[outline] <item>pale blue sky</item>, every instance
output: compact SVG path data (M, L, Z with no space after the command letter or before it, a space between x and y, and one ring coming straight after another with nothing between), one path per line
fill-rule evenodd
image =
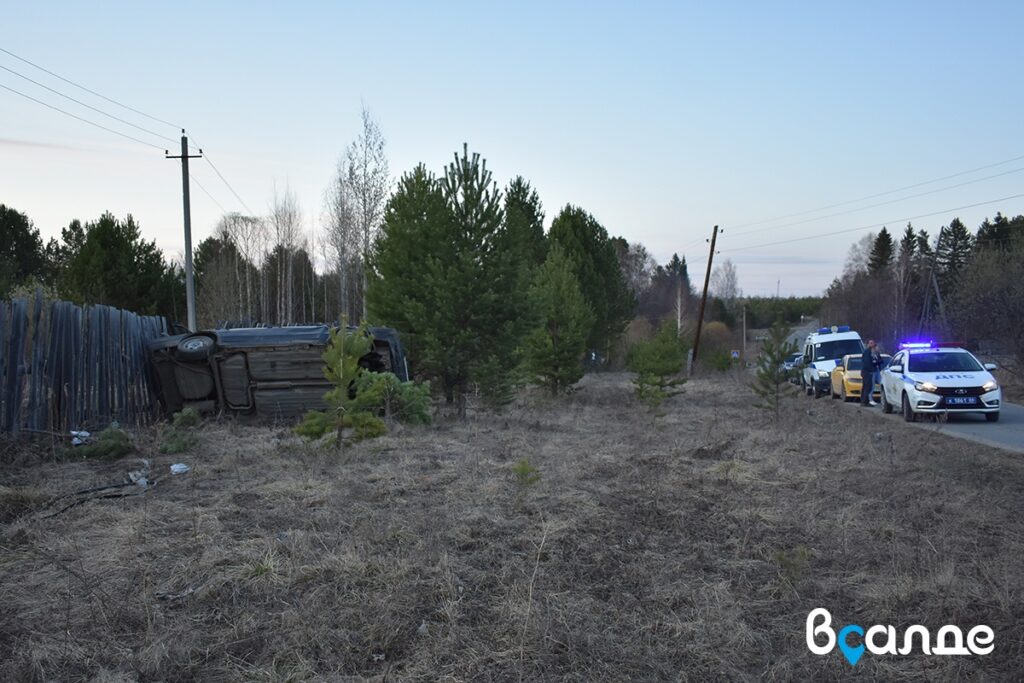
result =
M1024 159L865 202L795 217L801 224L754 232L780 223L744 225L842 202L1023 156L1024 105L1019 40L1024 4L1016 2L708 3L212 3L4 3L0 46L112 98L189 129L253 211L266 212L275 185L289 184L298 194L311 229L320 219L323 191L343 148L358 132L360 106L369 107L387 136L392 173L397 176L421 160L438 172L464 141L484 156L501 184L520 173L538 189L550 220L565 203L581 204L614 233L645 244L660 262L682 250L696 278L708 256L703 241L714 224L722 225L721 258L732 257L747 294L773 294L780 278L783 293L820 293L838 271L857 232L755 249L740 248L887 222L901 230L906 217L941 212L913 222L933 232L957 214L972 228L994 212L1024 213L1024 197L951 212L943 210L1024 193ZM105 210L136 215L146 233L171 255L181 252L180 170L159 151L115 137L0 89L0 201L27 212L45 235L54 235L73 218L92 219ZM176 129L119 110L0 52L0 64L174 139ZM0 83L164 147L168 143L91 113L0 69ZM196 241L210 232L220 211L197 187L192 190ZM244 210L208 166L193 162L195 177L229 210ZM977 182L898 202L903 197L973 180ZM807 220L885 201L892 203L839 216Z

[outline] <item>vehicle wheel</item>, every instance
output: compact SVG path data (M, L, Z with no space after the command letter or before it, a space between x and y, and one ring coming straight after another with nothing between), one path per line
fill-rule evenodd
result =
M214 341L211 337L203 335L195 335L181 340L178 344L176 354L177 359L184 361L197 361L206 360L211 355L214 345Z
M844 403L848 401L849 397L846 390L845 383L844 384L841 389L841 393L840 397L841 399Z
M883 388L881 392L881 405L883 413L887 414L891 414L893 411L893 406L888 402L884 388Z
M989 422L998 422L1000 413L998 412L994 412L992 413L985 413L986 420Z
M804 394L806 395L810 395L811 393L808 386L807 386L805 378L801 377L801 388Z
M905 422L914 422L916 419L916 415L911 406L908 396L904 392L902 399L902 411Z
M820 388L816 381L813 386L813 395L815 399L820 398L824 392Z

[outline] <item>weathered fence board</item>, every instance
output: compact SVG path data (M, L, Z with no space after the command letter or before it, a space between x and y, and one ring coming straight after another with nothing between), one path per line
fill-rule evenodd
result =
M149 341L167 333L165 319L155 316L143 316L107 306L79 306L65 301L55 301L46 306L38 293L31 305L24 298L0 303L0 432L8 433L53 431L66 433L76 429L100 429L115 421L125 424L145 424L155 417L157 405L147 358L146 346Z

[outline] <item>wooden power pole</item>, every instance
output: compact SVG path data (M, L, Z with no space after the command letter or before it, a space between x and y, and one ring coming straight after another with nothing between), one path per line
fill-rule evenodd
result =
M181 156L169 155L169 151L165 149L165 159L181 159L182 171L184 229L185 248L184 252L187 317L187 324L190 331L195 332L197 327L196 316L195 287L194 282L190 208L189 180L188 159L193 158L201 158L202 150L199 150L199 155L188 155L188 141L183 128L181 139Z
M705 277L703 290L697 323L695 337L692 352L691 359L694 363L698 357L698 350L708 292L709 283L715 249L716 241L719 228L715 224L710 242L710 247L708 263Z

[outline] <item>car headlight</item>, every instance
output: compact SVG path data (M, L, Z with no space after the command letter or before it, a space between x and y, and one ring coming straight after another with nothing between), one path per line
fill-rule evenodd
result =
M930 382L916 382L915 385L916 390L930 393L934 393L938 390L937 386Z
M984 392L989 392L994 391L998 389L998 385L996 381L990 380L981 387Z
M830 372L823 370L819 370L818 373L819 378L826 378L830 376Z

